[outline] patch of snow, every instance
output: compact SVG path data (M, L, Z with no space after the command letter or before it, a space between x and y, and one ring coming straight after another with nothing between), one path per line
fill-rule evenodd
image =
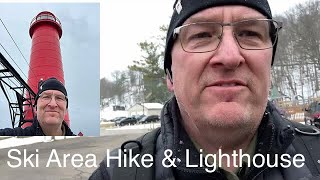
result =
M113 111L113 108L111 107L107 107L100 111L100 118L103 120L109 120L113 119L117 117L128 117L128 112L126 111L116 110L118 111Z
M19 146L32 144L42 142L53 142L51 141L58 140L62 140L64 139L75 138L79 136L54 136L54 140L53 140L52 136L32 136L30 137L23 138L11 137L6 139L0 140L0 149L15 147Z
M116 126L115 128L111 128L107 130L116 130L114 131L122 130L137 129L154 129L158 127L160 127L160 122L156 123L152 123L144 124L133 125L119 126L120 127Z

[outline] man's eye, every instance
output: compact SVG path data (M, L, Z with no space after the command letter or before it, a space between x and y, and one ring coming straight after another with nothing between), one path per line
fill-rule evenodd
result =
M191 37L190 35L190 40L195 39L200 39L211 38L212 36L212 34L208 32L200 32L195 34L194 33Z
M47 95L42 96L43 99L51 99L51 96Z
M66 100L65 99L64 97L60 96L56 96L56 99L62 101Z
M243 30L245 31L241 31L237 33L237 36L240 37L260 37L260 33L253 31L247 30Z

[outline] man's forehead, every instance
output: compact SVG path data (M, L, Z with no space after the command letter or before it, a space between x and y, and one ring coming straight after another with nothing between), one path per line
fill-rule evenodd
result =
M189 23L199 22L222 21L224 17L227 13L232 15L232 20L235 21L257 18L266 18L265 16L256 10L252 8L246 6L238 5L225 5L223 6L217 6L205 9L201 11L194 14L187 19L184 24Z
M61 91L55 90L47 90L41 93L44 94L51 94L60 95L64 95Z

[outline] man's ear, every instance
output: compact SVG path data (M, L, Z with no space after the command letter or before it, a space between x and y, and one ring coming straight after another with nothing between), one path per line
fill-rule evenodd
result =
M171 78L170 74L167 73L166 80L167 87L170 92L173 92L174 90L173 82Z

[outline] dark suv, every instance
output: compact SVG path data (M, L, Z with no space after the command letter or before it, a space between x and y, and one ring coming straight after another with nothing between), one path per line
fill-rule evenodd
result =
M316 102L312 102L305 110L304 116L305 124L311 125L315 125L316 127L320 128L320 102L318 101L314 101Z
M132 117L126 117L128 118L123 118L115 122L115 125L123 126L128 124L132 124L131 125L138 123L137 122L136 118Z
M140 122L138 123L145 124L143 123L156 122L160 120L160 119L158 115L151 115L149 116L144 117L138 121Z

